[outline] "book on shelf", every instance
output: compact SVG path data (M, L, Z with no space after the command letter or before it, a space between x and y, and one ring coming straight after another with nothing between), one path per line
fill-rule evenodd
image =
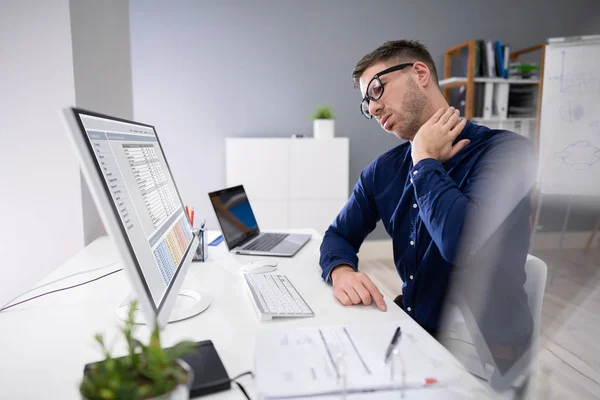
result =
M510 47L507 45L502 45L499 40L491 41L477 40L476 43L475 66L475 77L491 77L508 78L508 74L510 53Z

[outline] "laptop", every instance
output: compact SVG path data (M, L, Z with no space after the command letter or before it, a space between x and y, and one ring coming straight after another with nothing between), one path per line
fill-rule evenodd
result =
M310 234L275 233L261 232L258 225L243 186L241 185L209 193L210 199L215 211L225 241L229 250L236 254L291 257L301 249L311 238Z

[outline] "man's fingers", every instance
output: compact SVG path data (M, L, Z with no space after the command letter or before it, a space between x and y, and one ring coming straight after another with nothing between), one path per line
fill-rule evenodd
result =
M447 129L451 130L455 125L456 127L459 117L459 110L457 110L455 109L446 122L445 125L447 128Z
M362 301L362 303L368 306L372 303L372 299L371 295L367 289L362 284L354 287L354 288L360 297Z
M439 121L439 123L444 124L446 124L450 117L454 114L455 110L455 108L454 107L450 107L440 116Z
M444 113L447 109L445 108L441 108L429 119L428 123L433 124L439 121L440 118Z
M452 147L451 157L450 158L457 154L459 152L467 146L470 142L470 140L468 139L464 139L462 140L461 140Z
M350 298L346 293L344 290L338 288L334 290L334 294L340 303L346 306L348 306L352 305L352 302Z
M450 131L449 135L453 142L457 137L458 137L464 128L468 119L464 118L454 126Z
M344 290L349 297L353 305L354 304L359 304L362 302L361 298L354 288L352 286L348 286L344 288Z
M387 307L383 298L383 296L379 290L367 275L363 275L361 281L366 289L368 290L371 296L375 302L378 308L382 311L386 311Z

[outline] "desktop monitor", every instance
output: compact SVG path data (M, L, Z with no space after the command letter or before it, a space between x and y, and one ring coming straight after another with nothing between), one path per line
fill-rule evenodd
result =
M180 290L199 241L193 232L154 126L125 120L74 108L64 110L70 138L80 162L80 166L103 222L118 251L123 268L128 275L133 292L117 310L117 314L122 318L126 317L129 300L134 297L142 311L142 319L138 320L153 325L155 320L161 326L174 321L191 317L205 310L210 304L208 297L191 290ZM186 297L187 301L175 301L179 295Z

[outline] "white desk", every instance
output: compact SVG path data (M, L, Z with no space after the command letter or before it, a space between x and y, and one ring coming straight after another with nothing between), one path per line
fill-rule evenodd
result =
M209 261L205 263L192 263L184 286L212 295L212 303L209 309L194 318L169 325L163 334L163 345L168 346L182 339L201 340L212 339L230 376L249 370L254 370L254 337L260 330L272 327L292 327L365 322L398 321L406 327L416 327L420 335L418 345L423 354L434 355L445 364L440 373L454 376L445 388L407 392L407 398L489 398L488 390L462 368L449 352L423 330L387 297L388 312L380 312L373 306L344 307L335 300L330 286L321 280L318 254L321 238L313 231L308 231L315 236L294 258L280 258L278 272L286 274L316 313L314 318L272 320L261 322L257 318L239 273L239 267L255 257L231 255L223 243L216 247L209 247ZM115 309L129 292L129 284L123 271L84 286L49 295L0 313L0 399L79 399L78 388L84 364L99 360L101 356L93 339L94 333L103 332L110 343L113 338L119 337L114 349L118 355L124 354L124 345L118 334ZM95 241L39 283L44 284L71 274L93 269L114 262L117 258L111 239L104 237ZM100 270L75 276L27 294L23 298L85 281L119 268L118 264ZM241 392L234 384L231 390L207 397L211 399L243 399ZM253 399L257 399L254 380L248 376L241 379ZM140 326L139 333L142 340L146 341L148 329Z

